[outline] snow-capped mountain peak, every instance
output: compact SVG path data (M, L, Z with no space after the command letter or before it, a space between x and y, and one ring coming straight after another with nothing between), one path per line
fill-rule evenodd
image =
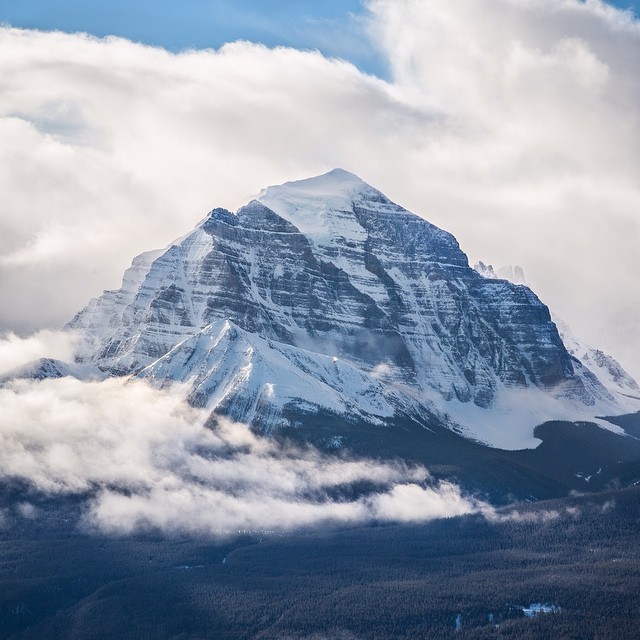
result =
M335 169L323 175L307 179L289 182L276 186L271 186L261 191L256 200L292 224L314 243L320 245L330 245L335 239L341 238L354 243L362 239L363 230L353 215L353 202L358 200L366 193L374 198L383 196L355 175L341 169Z
M337 169L321 176L270 187L235 213L215 208L200 225L164 250L142 254L125 274L122 289L106 292L77 315L68 326L90 338L94 346L77 355L80 363L96 366L113 375L139 375L160 386L178 381L187 385L191 402L273 430L293 408L300 414L322 410L375 423L399 412L405 415L450 415L475 438L511 448L517 440L482 427L497 405L502 409L501 424L519 422L528 447L538 413L517 411L522 402L503 402L513 390L551 398L549 415L615 413L616 399L594 375L567 351L548 310L528 287L478 275L452 235L401 207L351 173Z
M327 203L334 199L339 199L343 202L349 202L359 193L366 190L375 190L358 176L340 168L336 168L322 175L299 180L286 182L281 185L274 185L267 187L261 191L257 199L262 201L284 197L286 199L297 200L301 202L320 198Z

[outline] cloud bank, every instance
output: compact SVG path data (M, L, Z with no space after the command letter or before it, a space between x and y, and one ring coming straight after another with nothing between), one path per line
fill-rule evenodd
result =
M0 62L3 72L0 100L0 185L3 194L0 227L0 328L22 331L62 325L92 295L119 285L119 278L135 253L162 246L188 230L213 206L236 207L263 186L320 173L339 165L354 172L395 200L455 234L471 258L499 264L522 264L534 289L585 338L592 341L613 310L626 308L638 294L640 211L640 74L640 22L598 0L490 0L459 2L444 0L369 0L367 29L391 71L387 82L362 73L352 65L313 52L236 42L215 51L171 53L118 39L99 40L86 36L0 28ZM609 333L610 349L639 375L624 346L631 336Z
M86 524L104 532L126 534L151 528L169 532L187 532L218 536L246 530L287 530L321 525L360 524L374 521L415 522L470 513L488 508L484 503L462 495L459 487L447 482L433 483L424 467L329 457L311 448L285 447L255 435L244 425L221 421L216 427L205 427L206 413L183 404L179 390L160 392L139 381L108 380L101 382L86 382L65 378L38 382L19 380L0 391L0 476L4 481L19 480L48 495L79 495L87 500ZM367 491L353 494L353 485L370 487Z

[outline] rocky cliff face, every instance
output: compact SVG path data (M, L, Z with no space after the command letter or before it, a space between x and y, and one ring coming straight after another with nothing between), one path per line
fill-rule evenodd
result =
M640 389L637 383L629 373L611 356L598 349L594 348L575 335L567 323L556 314L552 314L552 319L557 328L564 345L570 355L597 377L599 383L614 395L620 395L630 398L640 398ZM480 261L474 265L474 269L484 277L491 279L504 279L517 284L522 284L526 283L524 272L521 266L506 265L497 269Z
M166 249L139 255L124 276L122 288L91 301L67 326L91 336L94 345L77 358L115 375L136 374L156 380L179 380L193 384L192 402L225 410L240 420L256 414L256 404L232 401L235 390L255 399L277 395L283 368L300 373L302 361L315 362L304 374L299 395L307 405L322 404L322 395L306 393L313 379L341 396L324 404L382 415L405 402L426 406L439 399L488 409L503 389L537 389L590 407L611 396L566 350L546 307L528 287L485 277L472 269L454 237L394 203L352 174L337 169L323 176L269 188L236 213L215 208L196 229ZM337 378L325 366L327 357L363 377L354 389ZM229 386L229 374L221 363L229 352L249 354L234 370L236 384ZM362 407L359 398L366 386L368 396L380 396L380 407ZM295 401L295 385L289 385L283 397ZM267 364L256 375L256 353Z

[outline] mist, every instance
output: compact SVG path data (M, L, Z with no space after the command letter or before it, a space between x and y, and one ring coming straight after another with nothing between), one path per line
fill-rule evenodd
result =
M48 330L41 330L24 337L19 336L13 332L0 333L0 374L21 366L40 358L52 358L64 361L72 362L81 338L72 332Z

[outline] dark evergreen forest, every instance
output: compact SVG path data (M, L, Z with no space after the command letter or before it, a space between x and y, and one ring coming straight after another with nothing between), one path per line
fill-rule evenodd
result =
M79 530L80 502L39 501L37 517L27 519L9 514L0 533L0 638L23 639L143 638L187 640L204 639L377 639L422 638L431 640L508 638L529 639L617 640L639 638L640 602L640 550L637 543L640 520L640 488L634 487L504 508L493 523L479 516L458 517L419 525L386 525L328 531L299 532L285 536L254 532L223 541L154 534L110 538ZM533 603L553 604L560 611L528 618L522 610Z

